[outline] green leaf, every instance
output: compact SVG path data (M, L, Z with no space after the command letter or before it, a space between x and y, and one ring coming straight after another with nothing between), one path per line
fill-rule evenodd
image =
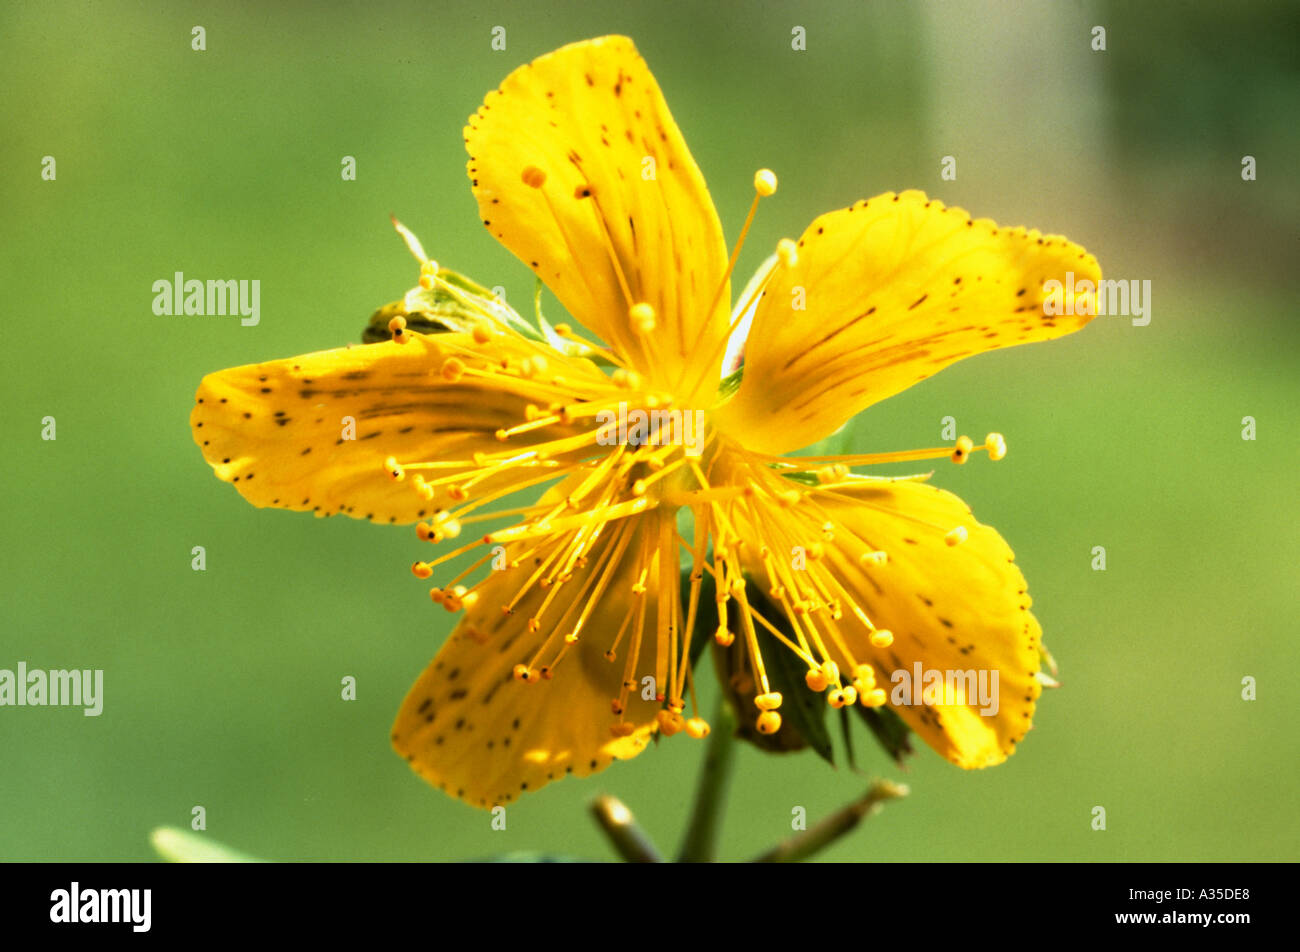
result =
M166 861L177 863L254 863L264 861L230 848L206 836L174 827L158 827L150 833L150 842L156 852Z

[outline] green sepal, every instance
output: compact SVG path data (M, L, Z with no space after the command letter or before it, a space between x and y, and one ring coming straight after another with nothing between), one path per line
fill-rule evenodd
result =
M421 313L411 314L406 311L405 301L399 300L385 305L375 311L372 315L362 334L362 341L367 344L378 343L391 340L392 334L389 329L389 324L393 317L402 316L406 318L408 330L415 333L432 334L447 332L454 329L435 317Z
M855 703L854 710L864 722L882 748L898 766L903 766L906 757L914 753L910 740L911 734L910 729L897 713L888 707L867 708Z
M811 748L821 758L834 766L834 749L826 723L827 704L823 695L809 691L805 681L806 667L792 651L760 626L756 626L756 636L771 690L782 695L781 715L783 724L775 734L760 734L754 725L759 711L753 702L758 692L747 657L737 642L726 648L718 645L711 636L716 623L705 636L713 646L713 659L723 690L738 714L737 736L765 752L780 753ZM752 607L770 621L793 641L794 636L784 616L752 584L747 587L748 598ZM730 626L738 642L743 636L734 626Z
M394 316L406 317L408 330L417 333L469 332L475 325L485 321L497 323L533 340L544 340L540 331L521 317L503 300L473 280L456 272L444 268L438 271L439 283L430 289L418 286L408 291L403 299L385 305L373 313L361 338L368 344L392 339L387 325Z

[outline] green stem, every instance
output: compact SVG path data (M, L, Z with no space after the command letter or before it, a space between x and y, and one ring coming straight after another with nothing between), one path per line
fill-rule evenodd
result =
M729 704L720 698L710 734L705 760L700 773L690 822L679 855L678 862L712 862L715 857L727 792L734 756L735 717Z
M790 838L753 860L753 862L797 862L812 856L855 828L864 818L877 811L883 802L904 797L909 792L907 786L887 780L877 780L864 796L848 804L812 828Z
M610 795L599 795L591 802L591 812L619 855L625 862L642 863L663 863L662 857L648 836L637 823L630 810L617 798Z

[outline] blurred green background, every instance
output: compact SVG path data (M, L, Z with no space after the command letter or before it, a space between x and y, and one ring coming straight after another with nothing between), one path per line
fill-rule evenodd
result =
M777 170L782 190L763 206L737 274L823 211L890 189L917 187L980 215L1066 234L1096 254L1109 277L1152 281L1150 326L1111 316L1060 342L980 356L864 413L853 426L864 450L934 445L944 415L975 437L1000 429L1012 449L1003 463L938 468L936 482L963 497L1014 546L1065 686L1044 694L1033 731L1006 765L966 774L923 748L904 773L859 741L859 758L871 773L906 780L914 792L824 855L831 860L1300 860L1300 817L1295 810L1300 704L1283 682L1300 667L1295 625L1297 420L1298 8L1292 3L629 3L241 4L52 3L0 6L0 198L5 306L0 664L105 669L105 713L94 719L68 708L0 708L0 859L152 859L146 834L160 823L188 828L192 806L206 807L208 836L269 859L457 860L529 848L611 858L584 805L599 790L619 795L667 849L682 830L703 747L682 735L588 780L565 780L510 806L507 831L422 783L388 747L395 709L450 627L406 568L421 552L412 532L252 508L214 478L188 435L193 392L205 372L357 341L369 312L413 284L415 268L387 221L396 212L440 261L527 302L532 278L479 224L465 175L461 127L483 96L517 66L566 42L610 32L631 34L657 75L734 241L758 166ZM862 792L865 779L804 754L770 758L745 747L733 783L722 855L744 859L789 834L792 806L814 819ZM244 328L235 317L155 317L151 284L174 273L261 280L261 325ZM339 700L342 676L358 678L358 701ZM340 180L341 156L357 157L357 181ZM207 547L207 572L190 570L193 545ZM1241 180L1242 156L1257 157L1258 181ZM40 440L43 416L57 417L57 442ZM1108 571L1089 568L1094 545L1107 547ZM940 180L942 156L957 158L957 181ZM1240 699L1242 677L1258 679L1258 700ZM507 50L489 48L494 25L507 27ZM207 51L191 51L192 26L206 28ZM57 158L57 181L41 181L44 155ZM807 29L807 51L791 50L793 26ZM1093 26L1106 27L1106 51L1090 49ZM1257 419L1258 439L1242 440L1242 417ZM1104 833L1089 826L1097 804L1109 815Z

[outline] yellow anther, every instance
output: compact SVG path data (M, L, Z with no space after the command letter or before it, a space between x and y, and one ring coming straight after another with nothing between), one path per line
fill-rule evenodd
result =
M869 639L871 644L875 647L880 648L890 647L895 639L891 631L886 629L878 629L871 632Z
M734 643L735 635L724 626L719 626L715 632L714 638L716 643L723 647L728 647Z
M398 315L392 318L388 324L388 328L394 340L399 343L404 343L409 339L405 332L407 324L403 316Z
M562 338L570 338L573 334L572 327L566 323L560 323L553 326L555 333Z
M810 669L805 676L805 680L808 687L812 691L820 693L827 688L829 683L823 672L818 669Z
M613 736L619 738L630 736L635 730L635 725L628 723L622 722L610 726L610 731Z
M709 724L701 718L696 717L686 720L685 727L686 733L691 737L697 739L701 739L709 735L711 729Z
M842 693L844 705L849 706L853 705L858 699L859 694L856 688L850 685L845 687Z
M430 599L436 604L443 604L446 597L444 591L440 588L434 587L429 590Z
M852 685L856 693L856 697L866 703L865 699L875 687L874 672L867 666L859 666L860 674L852 680Z
M434 488L426 482L423 476L418 473L412 477L411 485L415 492L427 501L432 501L435 495Z
M625 711L625 704L619 699L616 698L611 700L610 707L612 713L616 716L621 716Z
M885 691L880 688L875 688L861 698L862 702L866 707L876 708L884 706L888 700Z
M430 290L434 287L439 270L439 266L435 260L427 259L421 263L419 283L422 288L426 290Z
M645 479L638 479L634 481L632 488L632 494L635 496L642 496L646 493L647 485Z
M1005 457L1007 450L1005 440L1002 434L998 433L991 433L986 436L985 447L988 452L990 459L994 461L1000 460Z
M973 448L973 441L968 437L964 435L958 438L951 454L951 460L955 463L960 464L964 464L967 460Z
M416 533L418 538L422 541L430 541L434 533L433 527L426 523L421 522L416 524Z
M777 249L777 255L783 267L790 268L797 264L798 257L796 244L792 239L784 238L778 242Z
M415 577L423 580L431 577L432 573L432 567L429 563L421 561L416 561L412 566L412 572Z
M394 457L390 456L384 460L384 467L393 481L402 481L405 476L405 472L402 466L398 464Z
M520 368L521 375L526 378L531 379L542 374L547 370L548 364L545 357L540 355L536 355L524 359L521 363Z
M828 683L834 684L839 682L839 670L837 664L829 660L825 660L821 666L821 670Z
M769 169L760 169L755 173L754 180L754 187L759 196L764 197L769 197L775 193L777 189L777 178L774 172Z
M681 714L665 710L659 710L655 716L661 733L667 736L672 736L684 729L686 725L685 721Z
M542 170L533 166L528 166L523 169L521 177L523 182L530 187L536 189L541 187L546 181L546 173Z
M815 542L806 547L806 555L809 560L816 561L820 560L824 555L824 546L819 542Z
M654 331L656 324L656 316L653 307L647 303L642 302L633 305L629 310L629 319L635 331L640 334L648 334Z
M472 330L472 337L475 342L480 345L486 344L492 340L493 336L492 331L484 324L475 324Z
M756 728L759 733L767 735L773 734L778 731L781 725L782 721L781 715L775 711L763 711L758 717L756 721Z
M622 367L614 371L611 378L615 385L621 388L631 390L638 390L642 387L644 382L642 377L634 371L627 370Z
M874 670L869 664L860 664L855 667L853 680L855 684L863 683L869 685L874 685L875 681L875 675ZM860 693L862 688L859 688Z
M449 357L443 363L441 367L440 374L445 381L454 383L461 379L466 369L464 362L455 357Z
M945 543L949 546L956 546L965 542L968 537L967 529L963 526L957 526L948 532L945 536Z
M444 597L442 601L443 607L451 612L459 611L464 605L464 601L467 595L467 589L462 585L457 585L452 588L450 592L444 591Z
M762 711L774 711L780 708L783 698L779 692L770 692L755 697L754 702L756 707Z
M564 643L571 645L577 643L579 639L577 632L569 632L564 637Z
M869 564L879 566L887 564L888 558L887 553L882 550L864 552L859 558L859 562L863 564Z
M515 680L523 682L529 682L537 679L537 673L527 665L521 663L515 665L512 670L512 675Z
M827 702L832 708L839 709L844 707L847 703L844 689L836 688L830 691L827 695Z
M838 463L834 464L829 464L818 468L815 472L818 482L822 484L837 482L844 479L848 475L849 471L848 467L843 464Z

